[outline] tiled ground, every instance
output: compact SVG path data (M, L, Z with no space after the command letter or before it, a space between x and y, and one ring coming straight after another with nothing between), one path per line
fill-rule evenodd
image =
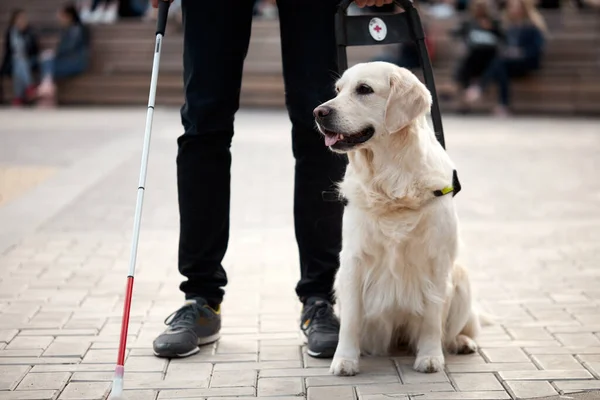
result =
M177 217L174 162L175 139L180 132L178 110L158 110L155 120L126 367L127 400L266 398L280 400L303 398L314 400L369 400L400 399L425 400L533 398L600 389L600 178L600 122L541 119L513 119L502 122L487 119L446 117L445 122L449 150L458 166L464 189L457 198L465 241L464 257L471 269L479 300L501 318L497 325L487 328L480 340L481 350L476 355L449 357L446 372L428 375L412 372L410 354L398 354L391 358L362 360L363 372L354 378L328 376L328 362L307 358L297 326L299 309L293 290L298 274L291 208L293 162L291 156L288 121L284 113L242 111L238 117L233 170L232 238L226 264L231 280L224 304L224 339L193 357L170 362L152 357L151 341L164 328L163 320L182 303L176 266ZM103 399L108 392L115 362L139 166L145 109L129 110L75 110L56 112L0 112L0 166L54 171L36 179L36 188L20 191L0 206L0 399L79 400ZM600 399L600 394L589 393L587 399Z

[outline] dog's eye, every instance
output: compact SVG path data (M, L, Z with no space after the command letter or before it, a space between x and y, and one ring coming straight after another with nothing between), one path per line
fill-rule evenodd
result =
M373 93L373 89L369 86L365 84L360 84L356 89L356 93L360 95L365 95Z

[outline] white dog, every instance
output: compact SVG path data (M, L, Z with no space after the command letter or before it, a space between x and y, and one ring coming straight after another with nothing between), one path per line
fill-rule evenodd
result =
M426 116L433 100L425 85L407 70L385 62L371 62L357 65L347 70L336 84L337 97L316 108L314 112L317 124L331 150L348 155L349 163L344 180L339 185L341 193L348 201L343 220L343 244L340 256L341 265L336 277L335 290L340 310L341 329L339 343L331 365L331 373L338 375L355 375L359 370L359 354L384 355L400 344L408 344L416 350L415 370L425 372L436 372L444 368L444 351L455 353L470 353L476 350L475 338L480 328L479 317L472 304L470 284L467 271L456 263L459 242L458 221L451 191L454 166L430 128Z

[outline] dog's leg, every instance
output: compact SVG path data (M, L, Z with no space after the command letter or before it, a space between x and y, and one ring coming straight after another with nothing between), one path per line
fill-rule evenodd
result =
M330 371L332 374L349 376L354 375L359 372L360 343L361 329L363 321L363 308L360 284L360 278L357 273L358 263L360 261L350 258L346 262L342 256L342 264L340 267L337 278L337 298L340 304L340 329L339 342L331 364Z
M455 264L452 275L454 290L450 299L451 302L447 318L446 333L445 338L446 342L445 346L448 352L458 354L468 354L477 351L477 345L474 339L478 334L480 325L478 316L473 307L471 288L467 270L461 264Z
M443 369L445 363L442 346L442 327L443 309L444 305L440 302L428 301L425 308L421 321L417 342L417 357L414 365L414 369L420 372L437 372Z

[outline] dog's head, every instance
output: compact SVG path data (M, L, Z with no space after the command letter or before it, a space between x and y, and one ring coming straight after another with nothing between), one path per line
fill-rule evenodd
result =
M385 62L370 62L356 65L348 69L336 83L337 97L318 106L314 111L315 121L320 131L325 137L325 144L337 152L345 152L383 140L388 136L398 132L415 120L428 112L432 102L431 94L423 83L410 71Z

